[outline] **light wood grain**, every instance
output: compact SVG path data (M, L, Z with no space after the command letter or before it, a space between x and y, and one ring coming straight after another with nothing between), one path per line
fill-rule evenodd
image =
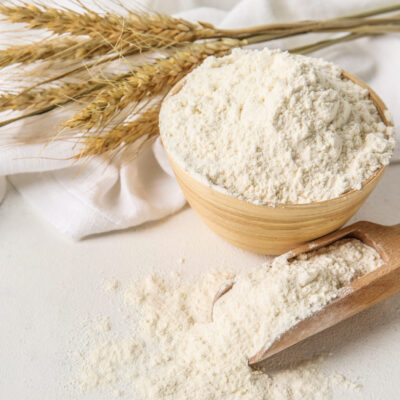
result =
M380 168L363 185L361 190L352 190L337 198L327 201L296 205L284 204L273 207L265 205L258 205L223 194L201 183L190 175L174 162L173 158L169 155L170 161L176 177L189 203L208 227L225 240L238 247L255 253L275 255L281 254L304 243L327 234L339 228L352 217L365 201L377 184L385 171L384 167ZM343 72L343 77L351 80L369 90L371 98L374 102L384 123L389 126L390 122L386 120L385 113L386 107L378 95L363 82L347 72ZM172 89L169 96L178 92L184 86L184 79Z
M271 345L263 348L249 359L249 365L254 366L290 347L297 343L326 329L350 317L395 294L400 291L400 225L384 226L363 221L359 222L332 234L296 249L291 253L293 256L325 246L343 237L356 237L377 250L384 261L384 265L354 281L342 290L336 299L319 311L308 318L300 322L284 334Z

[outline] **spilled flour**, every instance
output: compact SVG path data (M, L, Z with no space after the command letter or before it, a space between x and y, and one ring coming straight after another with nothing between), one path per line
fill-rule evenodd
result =
M284 257L277 257L271 266L264 265L251 271L234 275L224 272L216 272L193 281L185 280L178 275L167 278L152 276L123 289L124 330L120 333L106 318L90 335L88 346L82 353L82 368L78 382L85 392L110 393L130 399L217 400L268 400L325 399L331 397L333 388L340 384L352 389L354 385L339 376L325 376L320 367L320 360L309 361L290 369L278 371L271 375L248 367L247 358L252 355L265 343L270 343L299 320L318 310L335 297L340 289L354 279L381 265L382 261L376 251L355 239L344 239L326 248L311 252L288 262ZM211 304L216 291L229 279L236 279L233 288L218 300L214 309L214 321L210 321ZM116 291L120 290L118 285L111 285Z
M307 203L335 198L352 189L360 189L363 182L371 176L376 169L388 164L394 148L393 129L384 124L367 90L347 79L342 78L342 69L321 59L295 55L280 51L264 49L260 51L236 49L229 55L221 58L209 57L197 68L188 75L181 90L164 101L160 114L160 131L167 150L174 160L185 170L202 182L230 195L258 204L295 203Z

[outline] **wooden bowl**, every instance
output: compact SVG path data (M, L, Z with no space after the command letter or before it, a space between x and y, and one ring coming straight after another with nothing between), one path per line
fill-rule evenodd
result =
M306 204L281 204L274 207L266 205L257 205L222 193L200 182L185 171L168 155L176 177L183 191L188 202L208 227L221 237L236 246L249 251L262 254L276 255L281 254L304 243L329 233L339 228L355 214L376 186L385 171L385 167L378 169L369 179L364 182L361 190L352 190L334 199ZM388 126L392 124L385 117L386 106L374 91L362 81L347 72L343 72L343 77L349 79L367 89L383 121ZM168 96L176 94L184 85L184 79L172 89Z

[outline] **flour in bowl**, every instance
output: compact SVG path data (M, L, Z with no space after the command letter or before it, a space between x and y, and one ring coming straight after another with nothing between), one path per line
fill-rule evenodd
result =
M221 191L257 204L295 203L299 204L332 199L352 189L360 189L363 183L379 168L388 164L394 147L393 129L384 124L367 90L342 77L341 69L320 59L291 54L277 50L249 50L235 49L231 54L222 58L209 57L197 68L188 75L182 88L178 93L167 98L160 113L160 129L166 149L176 163L199 180Z
M83 364L79 382L84 391L109 397L113 393L128 399L146 400L310 400L330 398L334 387L340 384L351 389L357 387L341 376L324 374L318 359L270 374L251 369L246 361L264 344L270 343L299 320L318 310L335 297L344 285L381 265L382 261L376 251L355 239L338 241L326 248L308 253L290 261L282 257L275 259L272 265L266 265L234 275L220 271L189 282L177 276L170 279L156 275L137 282L125 289L125 307L123 311L126 318L121 320L122 330L114 329L108 318L102 319L107 324L101 329L95 329L88 339L88 349L82 352ZM226 281L233 278L236 282L232 289L217 301L214 310L214 319L210 321L210 312L215 293ZM119 313L116 308L113 318Z

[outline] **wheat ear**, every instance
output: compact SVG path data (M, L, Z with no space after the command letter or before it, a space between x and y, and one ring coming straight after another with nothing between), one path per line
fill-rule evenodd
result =
M96 56L105 54L113 50L113 47L103 40L62 37L58 37L53 39L44 40L40 42L34 42L29 44L12 46L4 50L0 50L0 68L17 63L26 64L40 60L79 60L88 59Z
M63 104L67 102L77 100L85 97L85 100L92 99L96 94L96 92L106 86L109 81L104 78L97 79L93 78L81 83L75 83L67 82L57 86L47 88L21 92L16 94L4 94L0 95L0 111L11 110L25 110L38 109L51 106L55 106ZM111 76L110 80L116 80L117 78Z
M75 158L79 159L84 157L102 154L106 153L110 154L138 141L141 138L145 138L144 139L136 150L135 153L139 152L144 145L155 138L159 134L158 125L158 119L160 108L160 104L149 107L137 116L138 117L132 121L119 125L106 133L107 134L96 136L91 135L84 137L82 142L83 146Z
M30 29L45 29L58 34L87 35L94 38L106 38L110 43L114 44L122 40L128 43L133 43L138 40L143 43L145 37L149 41L152 37L157 40L153 40L151 46L156 46L159 42L159 38L163 38L172 42L192 41L200 39L221 37L222 33L210 24L202 23L193 23L179 18L175 18L166 14L129 12L126 17L109 13L102 15L88 9L81 13L70 10L63 10L43 5L38 6L23 2L16 6L0 5L0 13L13 22L26 23Z

